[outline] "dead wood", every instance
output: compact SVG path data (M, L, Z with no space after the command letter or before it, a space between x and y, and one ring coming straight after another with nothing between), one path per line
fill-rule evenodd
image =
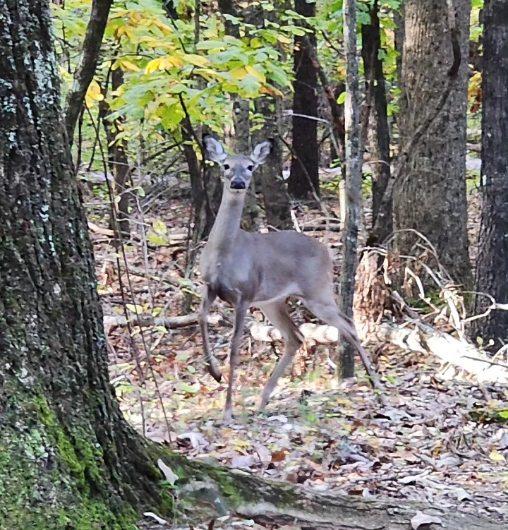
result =
M133 326L141 326L145 327L150 326L163 326L170 329L175 329L193 325L198 323L198 313L193 313L188 315L169 317L155 317L148 315L141 315L128 319L124 316L108 315L104 316L104 325L107 332L113 328L118 327L124 327L129 324Z
M508 366L490 360L488 356L481 352L471 344L463 340L458 339L423 322L412 320L403 325L385 322L379 325L376 332L376 338L381 341L387 341L404 349L408 349L412 351L434 355L441 360L474 376L478 382L483 382L508 384Z

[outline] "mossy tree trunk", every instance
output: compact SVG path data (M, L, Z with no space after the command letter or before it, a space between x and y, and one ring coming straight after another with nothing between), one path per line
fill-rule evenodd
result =
M135 515L131 505L161 503L156 484L161 475L152 464L143 441L123 420L108 380L106 345L94 273L93 256L77 186L72 174L72 165L61 111L57 67L51 42L50 13L46 0L0 0L0 224L0 520L4 528L66 528L125 527Z

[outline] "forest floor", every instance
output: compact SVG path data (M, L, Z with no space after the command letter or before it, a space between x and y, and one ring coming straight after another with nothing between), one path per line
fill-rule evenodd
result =
M300 484L317 491L332 491L366 497L385 497L422 501L489 517L503 527L508 524L508 430L499 424L485 421L474 412L493 403L506 402L506 389L447 377L437 359L384 344L368 347L385 388L387 404L380 406L360 367L356 379L339 385L330 362L334 350L328 345L310 345L300 351L291 374L281 380L264 414L256 411L261 390L281 350L281 343L256 341L246 333L239 371L234 422L226 426L221 422L226 386L215 382L204 369L200 332L195 324L172 330L158 324L148 327L107 325L111 378L126 418L150 439L165 443L189 457L213 461L265 477ZM189 215L187 199L168 199L137 219L135 237L125 245L125 256L115 248L107 234L107 210L102 199L88 194L89 219L96 225L92 230L100 290L105 316L146 315L158 318L195 313L199 300L199 278L187 264L186 234ZM217 323L210 326L212 343L224 369L232 327L232 309L219 303L213 312ZM339 251L340 235L330 223L326 231L322 229L323 212L303 209L296 214L301 228L316 227L310 233ZM474 191L470 193L470 234L473 242L478 228L478 201ZM215 528L258 528L254 522L224 519L217 522ZM328 215L339 212L336 199L324 199ZM260 312L252 310L247 327L264 319ZM122 271L120 285L116 267L118 257ZM294 306L299 319L304 319L301 307ZM131 274L124 273L126 261Z

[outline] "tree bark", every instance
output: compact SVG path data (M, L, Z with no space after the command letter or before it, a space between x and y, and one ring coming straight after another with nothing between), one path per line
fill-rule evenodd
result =
M383 69L383 64L379 54L381 50L381 42L378 0L375 0L370 9L370 24L362 26L362 53L366 82L366 101L370 103L369 124L366 141L371 161L370 168L372 175L372 224L375 225L377 217L381 218L379 223L383 230L377 235L380 241L384 240L393 232L392 207L392 202L383 203L382 199L390 179L390 133L387 114L387 103L385 79Z
M130 234L130 220L129 218L130 194L125 192L129 188L130 166L127 154L127 149L128 145L126 139L116 140L117 135L122 129L123 117L119 117L113 120L108 119L109 106L104 100L99 103L102 121L106 135L108 150L108 163L114 179L114 192L115 198L119 197L118 202L113 203L114 213L112 213L109 224L111 228L115 231L117 238L128 238ZM123 73L120 67L111 72L111 86L113 90L118 90L123 83Z
M346 121L346 199L346 214L343 238L343 261L340 282L340 288L339 307L342 313L351 318L353 314L353 302L355 287L355 276L358 258L357 253L361 203L362 165L363 156L361 141L360 112L360 91L358 65L356 22L357 14L355 0L344 0L344 39L346 59L346 109L345 113ZM339 375L342 378L354 376L354 347L346 342L342 347L339 362Z
M293 154L288 182L288 190L291 196L301 199L309 199L319 194L319 178L318 167L319 163L317 133L317 122L311 119L297 116L293 116L292 123L292 150ZM317 78L316 71L312 63L313 52L311 48L315 48L316 44L315 33L294 37L294 79L293 113L313 117L317 117L318 100L317 95ZM313 17L315 13L315 4L306 0L295 0L295 11L305 17Z
M96 292L92 251L72 166L59 100L58 70L51 43L50 12L46 1L0 0L0 68L2 72L0 116L0 389L1 440L0 445L0 515L3 528L92 528L101 524L111 528L116 521L124 525L135 516L131 506L161 502L157 484L160 474L149 458L146 445L122 418L108 380L106 346L99 300Z
M282 102L280 98L266 96L256 99L255 105L257 112L264 116L264 126L255 133L255 141L259 142L269 139L273 139L273 147L267 162L258 168L257 173L261 186L267 224L275 229L289 229L292 225L290 210L290 204L285 182L282 180L283 156L279 127Z
M73 141L74 130L81 110L86 93L95 73L104 33L107 23L110 10L112 4L112 0L93 0L92 9L83 44L82 54L77 68L74 74L74 80L73 85L67 96L65 107L65 126L70 145Z
M482 215L476 278L476 291L489 293L499 303L508 303L508 86L506 81L508 77L508 4L500 0L488 0L484 7L483 68L482 175L481 185L482 201ZM508 342L508 311L494 310L485 319L479 320L473 330L475 335L482 335L486 340L493 339L495 349ZM481 314L490 304L490 300L483 296L476 296L476 312Z
M467 64L470 0L407 0L404 5L405 13L405 35L402 70L403 86L402 108L400 118L400 134L402 147L412 144L412 139L426 122L430 124L408 151L402 154L402 167L394 184L394 208L396 229L401 231L396 239L402 254L411 254L417 237L404 229L414 229L424 234L436 248L440 260L455 282L469 287L471 283L471 271L468 252L466 187L465 182L466 120L468 68ZM439 107L449 87L449 92L436 119L429 119L435 109Z

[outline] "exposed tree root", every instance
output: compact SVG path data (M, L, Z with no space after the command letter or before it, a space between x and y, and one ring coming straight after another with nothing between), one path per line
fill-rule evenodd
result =
M488 520L447 508L432 507L421 503L400 501L396 499L374 500L337 494L315 493L302 487L267 480L236 470L231 470L200 462L190 461L179 455L165 453L163 459L180 478L175 483L181 510L191 520L219 517L228 514L253 519L261 524L294 525L308 529L361 530L406 530L411 528L411 521L419 512L437 519L442 524L420 526L427 529L444 527L448 530L458 530L495 529L500 527Z

